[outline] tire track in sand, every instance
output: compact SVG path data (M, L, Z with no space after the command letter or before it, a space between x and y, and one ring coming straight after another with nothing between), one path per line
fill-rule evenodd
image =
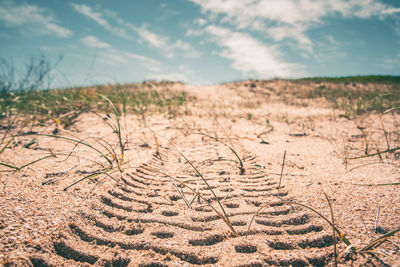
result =
M332 257L332 249L333 241L330 230L318 223L314 216L306 210L286 205L284 201L290 199L290 195L282 186L278 193L278 180L267 175L256 167L257 160L250 152L236 144L246 170L244 175L240 175L235 159L227 147L218 142L197 136L189 136L179 144L180 150L193 161L215 192L228 213L230 221L241 237L233 237L226 225L205 202L196 198L192 205L192 209L187 208L181 196L165 172L193 188L198 188L201 195L208 202L215 204L211 193L190 166L172 149L164 149L147 162L129 173L124 173L122 183L104 191L93 205L80 208L79 218L68 224L68 228L60 231L60 236L51 243L52 253L45 258L38 254L30 258L34 266L75 265L125 266L136 263L140 266L157 266L190 264L199 265L209 264L247 266L280 265L294 265L298 266L317 265L325 265ZM268 207L264 209L255 220L246 238L248 225L254 213L263 205L268 203ZM194 194L186 188L177 186L190 201Z

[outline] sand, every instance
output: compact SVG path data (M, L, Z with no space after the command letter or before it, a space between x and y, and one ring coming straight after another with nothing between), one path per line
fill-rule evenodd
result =
M389 112L381 116L384 128L377 114L361 115L353 121L343 117L344 111L332 109L325 99L299 99L293 92L305 92L322 84L277 81L241 82L210 86L197 86L174 84L170 90L183 90L196 97L196 101L188 103L174 116L159 114L148 114L145 119L131 114L121 119L124 137L128 142L124 164L105 175L87 179L63 191L63 189L108 164L97 153L85 146L78 146L61 140L42 136L29 148L22 147L30 136L18 137L17 143L0 155L0 161L20 166L53 152L58 157L45 159L17 172L0 172L0 263L6 266L177 266L187 265L262 266L274 265L315 266L332 265L334 260L334 241L330 225L311 210L288 202L301 203L310 206L331 220L330 209L323 192L329 197L334 212L335 224L358 250L381 235L399 227L400 217L400 200L399 185L371 186L378 184L400 183L399 153L386 153L366 158L345 161L345 157L364 156L365 141L357 125L363 127L368 134L369 152L384 151L387 146L385 131L389 134L390 147L399 147L400 114ZM347 247L341 240L337 246L339 266L355 265L400 266L400 239L398 234L374 250L375 254L345 253ZM85 139L99 147L94 138L100 138L116 146L118 141L110 128L95 114L83 114L69 130L59 129L58 135ZM178 151L185 155L207 181L227 213L233 232L211 207L223 213L208 186ZM51 123L46 127L35 127L29 130L51 134L55 126ZM369 85L355 84L351 86L369 89ZM231 148L235 151L242 161L242 168ZM282 174L282 164L285 151L286 155ZM192 190L199 192L201 197L196 196Z

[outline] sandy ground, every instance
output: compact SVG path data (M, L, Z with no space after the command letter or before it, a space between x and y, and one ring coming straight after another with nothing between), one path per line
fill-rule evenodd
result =
M310 210L288 202L292 201L308 205L331 220L330 210L324 191L331 201L336 225L358 250L380 236L400 227L400 196L399 185L371 186L378 184L400 183L399 154L390 153L352 160L344 159L364 155L365 145L369 143L369 153L381 151L399 146L399 115L391 112L381 116L382 123L378 115L361 116L352 121L343 117L344 111L331 109L324 99L300 100L291 92L304 92L322 84L307 83L301 84L284 81L256 82L241 82L212 86L194 86L175 84L173 89L186 91L198 99L182 108L180 113L172 118L167 115L147 115L145 121L131 114L121 119L124 140L128 141L124 164L102 175L87 179L65 190L69 186L91 173L107 166L107 162L95 151L84 145L77 146L64 140L40 136L29 149L22 146L30 137L19 137L16 143L0 155L0 161L20 166L52 153L57 156L42 160L17 172L0 172L0 265L11 266L176 266L188 265L263 266L274 265L314 266L334 265L334 240L331 226ZM374 254L345 254L346 246L341 240L337 246L339 265L352 265L400 266L400 239L398 234L374 249ZM117 138L110 128L95 114L84 114L69 130L60 129L58 135L81 139L105 151L98 142L112 144L118 153ZM213 210L223 213L208 186L178 151L187 157L212 188L228 216L233 230ZM29 129L41 133L52 133L55 125ZM367 143L357 125L362 126L367 136ZM231 148L242 159L243 169ZM285 151L286 155L282 176L282 164ZM351 85L363 87L368 91L368 85Z

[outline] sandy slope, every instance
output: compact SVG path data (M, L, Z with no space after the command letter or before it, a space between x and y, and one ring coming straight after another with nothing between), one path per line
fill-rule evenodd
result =
M299 266L332 264L333 254L332 228L309 209L289 205L287 201L291 200L310 205L330 219L329 207L323 193L331 199L337 225L346 235L356 248L360 248L382 234L399 227L400 217L400 199L399 186L362 186L357 184L399 183L399 154L382 154L382 161L378 156L344 162L344 156L362 155L366 145L355 123L341 116L344 112L331 109L324 99L298 100L291 92L305 92L318 84L296 84L284 81L255 83L243 82L213 86L192 86L176 84L175 90L185 90L198 99L182 109L182 113L173 118L160 115L147 116L145 122L130 114L123 121L124 131L129 141L122 172L116 170L110 175L84 181L66 191L62 189L98 168L102 159L87 148L48 138L40 138L37 144L29 149L17 146L0 155L0 160L21 166L28 161L55 151L58 156L38 163L18 172L0 173L0 258L3 264L69 266L89 265L114 266L175 266L195 264L210 264L230 266L293 265ZM394 237L375 250L376 257L357 255L340 257L340 264L356 264L395 265L400 262L399 237ZM111 130L94 115L84 114L70 131L60 130L60 135L80 137L100 137L115 145L117 141ZM387 146L381 123L376 114L357 118L357 123L368 131L371 154ZM188 157L209 183L225 208L238 238L211 208L210 204L221 212L209 189L176 149ZM399 114L387 113L382 118L392 148L399 145ZM182 195L190 202L195 194L181 183L199 191L202 198L195 197L189 209ZM233 147L243 161L244 174L241 173L239 162L228 146ZM287 154L280 189L279 184L284 150ZM261 211L247 232L253 214L264 206ZM32 129L41 132L51 132L54 127ZM379 207L378 225L379 234L374 232ZM199 132L219 137L222 143ZM339 251L344 251L346 247L341 241L338 246ZM76 151L69 158L61 154Z

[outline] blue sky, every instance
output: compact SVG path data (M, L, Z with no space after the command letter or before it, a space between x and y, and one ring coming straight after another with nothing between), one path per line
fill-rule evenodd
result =
M163 0L120 0L116 1L96 0L79 1L43 0L30 1L0 0L0 56L13 62L21 71L31 56L42 53L55 63L60 55L64 56L53 72L53 86L60 87L116 82L140 82L146 80L177 80L194 84L216 83L247 79L259 79L380 74L400 75L400 1L378 0Z

